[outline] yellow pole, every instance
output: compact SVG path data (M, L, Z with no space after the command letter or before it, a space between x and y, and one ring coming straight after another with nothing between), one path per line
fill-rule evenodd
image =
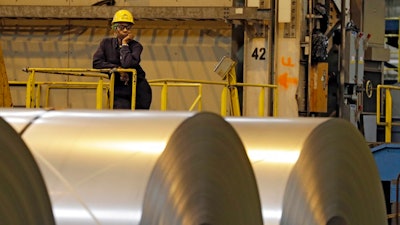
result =
M227 106L227 102L228 88L225 86L222 91L221 98L221 116L226 116Z
M102 104L103 100L102 98L103 82L103 78L100 78L98 82L98 84L96 90L96 109L101 110L102 108Z
M35 71L33 69L29 75L27 84L26 97L26 108L31 108L32 106L33 96L34 82Z
M168 90L168 86L167 82L164 82L163 87L162 85L161 96L161 109L162 111L166 111L167 109L167 102Z
M200 97L198 105L198 110L201 111L202 111L202 86L200 83L199 90L199 97Z
M41 90L41 86L42 85L38 84L36 89L35 102L35 106L36 108L40 108L40 102Z
M113 71L110 78L110 84L109 95L110 109L113 109L114 99L114 88L115 78L115 74Z
M262 117L264 116L264 112L265 102L264 104L265 96L265 88L263 87L262 86L260 91L259 98L259 103L258 114L261 118Z
M398 82L400 82L400 16L398 19L398 36L397 34L398 40L398 63L397 67L398 75Z
M391 138L392 122L392 97L390 91L391 90L387 88L386 91L386 102L385 100L386 106L386 110L385 119L386 123L385 128L385 142L391 142Z
M376 96L377 96L376 101L377 102L376 105L376 122L378 126L380 123L380 116L381 114L380 109L380 105L381 97L380 99L381 93L381 86L379 85L377 85Z
M45 102L45 108L48 108L49 104L49 98L50 92L50 88L48 85L46 89Z
M273 117L277 117L278 115L278 89L279 88L275 87L273 89L273 96L274 100L273 109Z
M137 77L136 70L132 70L132 96L131 109L134 110L135 110L136 98L136 91L137 81Z
M239 98L238 91L236 85L236 76L235 67L236 63L233 63L230 70L228 74L228 79L227 77L229 89L230 95L231 106L233 113L234 116L239 116L241 115L239 102Z
M12 107L12 100L11 95L8 78L7 76L5 63L4 60L1 46L1 42L0 45L0 107Z
M230 88L231 104L234 117L235 116L241 116L240 107L238 99L239 98L238 93L237 87L235 86L231 86Z

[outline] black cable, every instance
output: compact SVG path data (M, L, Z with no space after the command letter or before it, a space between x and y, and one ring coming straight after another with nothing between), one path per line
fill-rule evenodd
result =
M114 1L116 0L102 0L97 2L91 5L94 6L100 6L105 5L110 6L114 6L116 2Z

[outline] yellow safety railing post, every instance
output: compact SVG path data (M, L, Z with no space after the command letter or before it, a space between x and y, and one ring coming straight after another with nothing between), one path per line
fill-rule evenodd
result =
M400 82L400 17L397 18L398 22L398 36L397 34L398 42L398 63L397 67L398 77L398 82Z
M377 85L376 96L377 96L376 99L377 104L376 105L376 123L377 125L381 125L380 117L381 115L381 111L380 113L381 107L381 85Z
M391 93L389 88L387 88L385 92L385 99L386 97L385 106L386 104L385 111L386 109L385 118L386 125L385 128L385 142L391 142L391 138L392 122L392 98Z
M385 126L385 142L391 142L391 138L392 134L391 134L393 125L394 126L400 126L400 123L396 122L393 122L393 99L391 93L392 90L396 91L400 91L400 87L398 86L386 85L377 85L377 99L376 110L376 121L377 125ZM385 105L384 122L381 121L381 103L382 105L381 94L382 90L385 90Z
M106 98L106 102L107 106L106 104L107 109L108 109L112 108L110 106L110 98L109 97L110 89L107 85L107 87L105 87Z
M114 101L114 88L115 78L115 74L113 71L110 76L110 85L108 95L109 93L109 105L110 103L109 108L112 109L113 109Z
M241 116L240 108L238 91L237 87L236 72L235 68L236 64L237 63L228 57L224 56L216 66L214 70L223 80L227 80L227 84L226 84L229 92L230 100L230 109L232 110L229 112L235 116ZM226 107L224 106L225 102L221 102L221 108ZM226 114L225 111L224 114ZM225 91L224 89L223 92Z
M131 70L132 74L132 92L131 109L134 110L135 110L136 104L136 91L137 81L137 77L136 70Z
M41 85L39 84L36 85L35 100L35 108L40 108L40 103L41 89Z
M162 86L161 93L161 106L160 106L162 111L166 111L167 110L167 106L168 90L168 86L167 82L164 82Z
M233 63L233 64L230 70L229 71L227 78L228 85L230 97L231 108L234 116L240 116L241 114L240 110L239 97L237 88L236 83L236 76L235 67L236 63Z
M397 55L398 53L397 60L398 58L397 73L397 81L400 82L400 17L393 17L389 18L386 18L386 20L397 20L398 22L398 32L399 33L395 34L390 35L392 34L385 35L385 36L389 37L387 36L393 37L397 37L398 41L398 48Z
M227 102L228 88L225 86L222 91L221 96L221 113L220 111L221 116L226 116L227 110Z
M265 98L265 90L262 86L260 92L259 97L259 101L258 114L261 118L262 117L264 116Z
M202 85L200 84L198 89L199 93L199 97L200 97L198 105L198 110L201 111L202 111Z
M233 89L230 89L231 103L233 114L235 116L241 116L240 107L238 99L239 98L238 91L236 86L232 87L231 88Z
M33 103L33 91L35 84L34 82L35 78L35 72L33 69L29 75L27 83L26 98L26 108L31 108Z
M273 88L273 93L274 97L273 97L274 99L273 106L272 105L273 109L272 115L275 117L278 116L278 89L275 85L275 88Z
M48 85L46 88L45 103L45 108L48 108L49 104L49 98L50 92L50 88Z
M96 90L96 109L100 110L101 108L102 110L103 97L102 99L103 93L102 94L103 88L103 78L100 78L98 82L98 84Z

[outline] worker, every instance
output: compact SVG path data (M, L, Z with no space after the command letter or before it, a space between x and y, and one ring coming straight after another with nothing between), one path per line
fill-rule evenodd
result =
M108 37L103 39L93 56L93 68L98 69L102 69L107 68L111 69L126 68L132 68L136 70L137 75L136 96L135 109L149 109L152 101L152 91L146 79L146 74L140 64L143 47L138 41L134 40L134 36L131 30L135 23L133 15L127 10L119 10L114 15L111 25L112 30L114 33L115 37ZM124 73L115 73L114 96L114 100L113 109L131 109L132 91L132 74Z

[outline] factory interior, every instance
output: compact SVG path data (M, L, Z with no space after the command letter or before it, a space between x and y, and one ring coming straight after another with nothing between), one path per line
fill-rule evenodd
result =
M395 0L61 0L1 0L0 5L0 225L244 225L400 225L400 1ZM98 66L97 61L110 58L107 50L101 50L106 40L116 40L117 66ZM151 94L148 107L141 108L144 97L143 82L147 83ZM122 88L127 88L129 105L123 109L119 104ZM135 66L124 66L125 52L134 55ZM140 49L139 57L132 52Z

